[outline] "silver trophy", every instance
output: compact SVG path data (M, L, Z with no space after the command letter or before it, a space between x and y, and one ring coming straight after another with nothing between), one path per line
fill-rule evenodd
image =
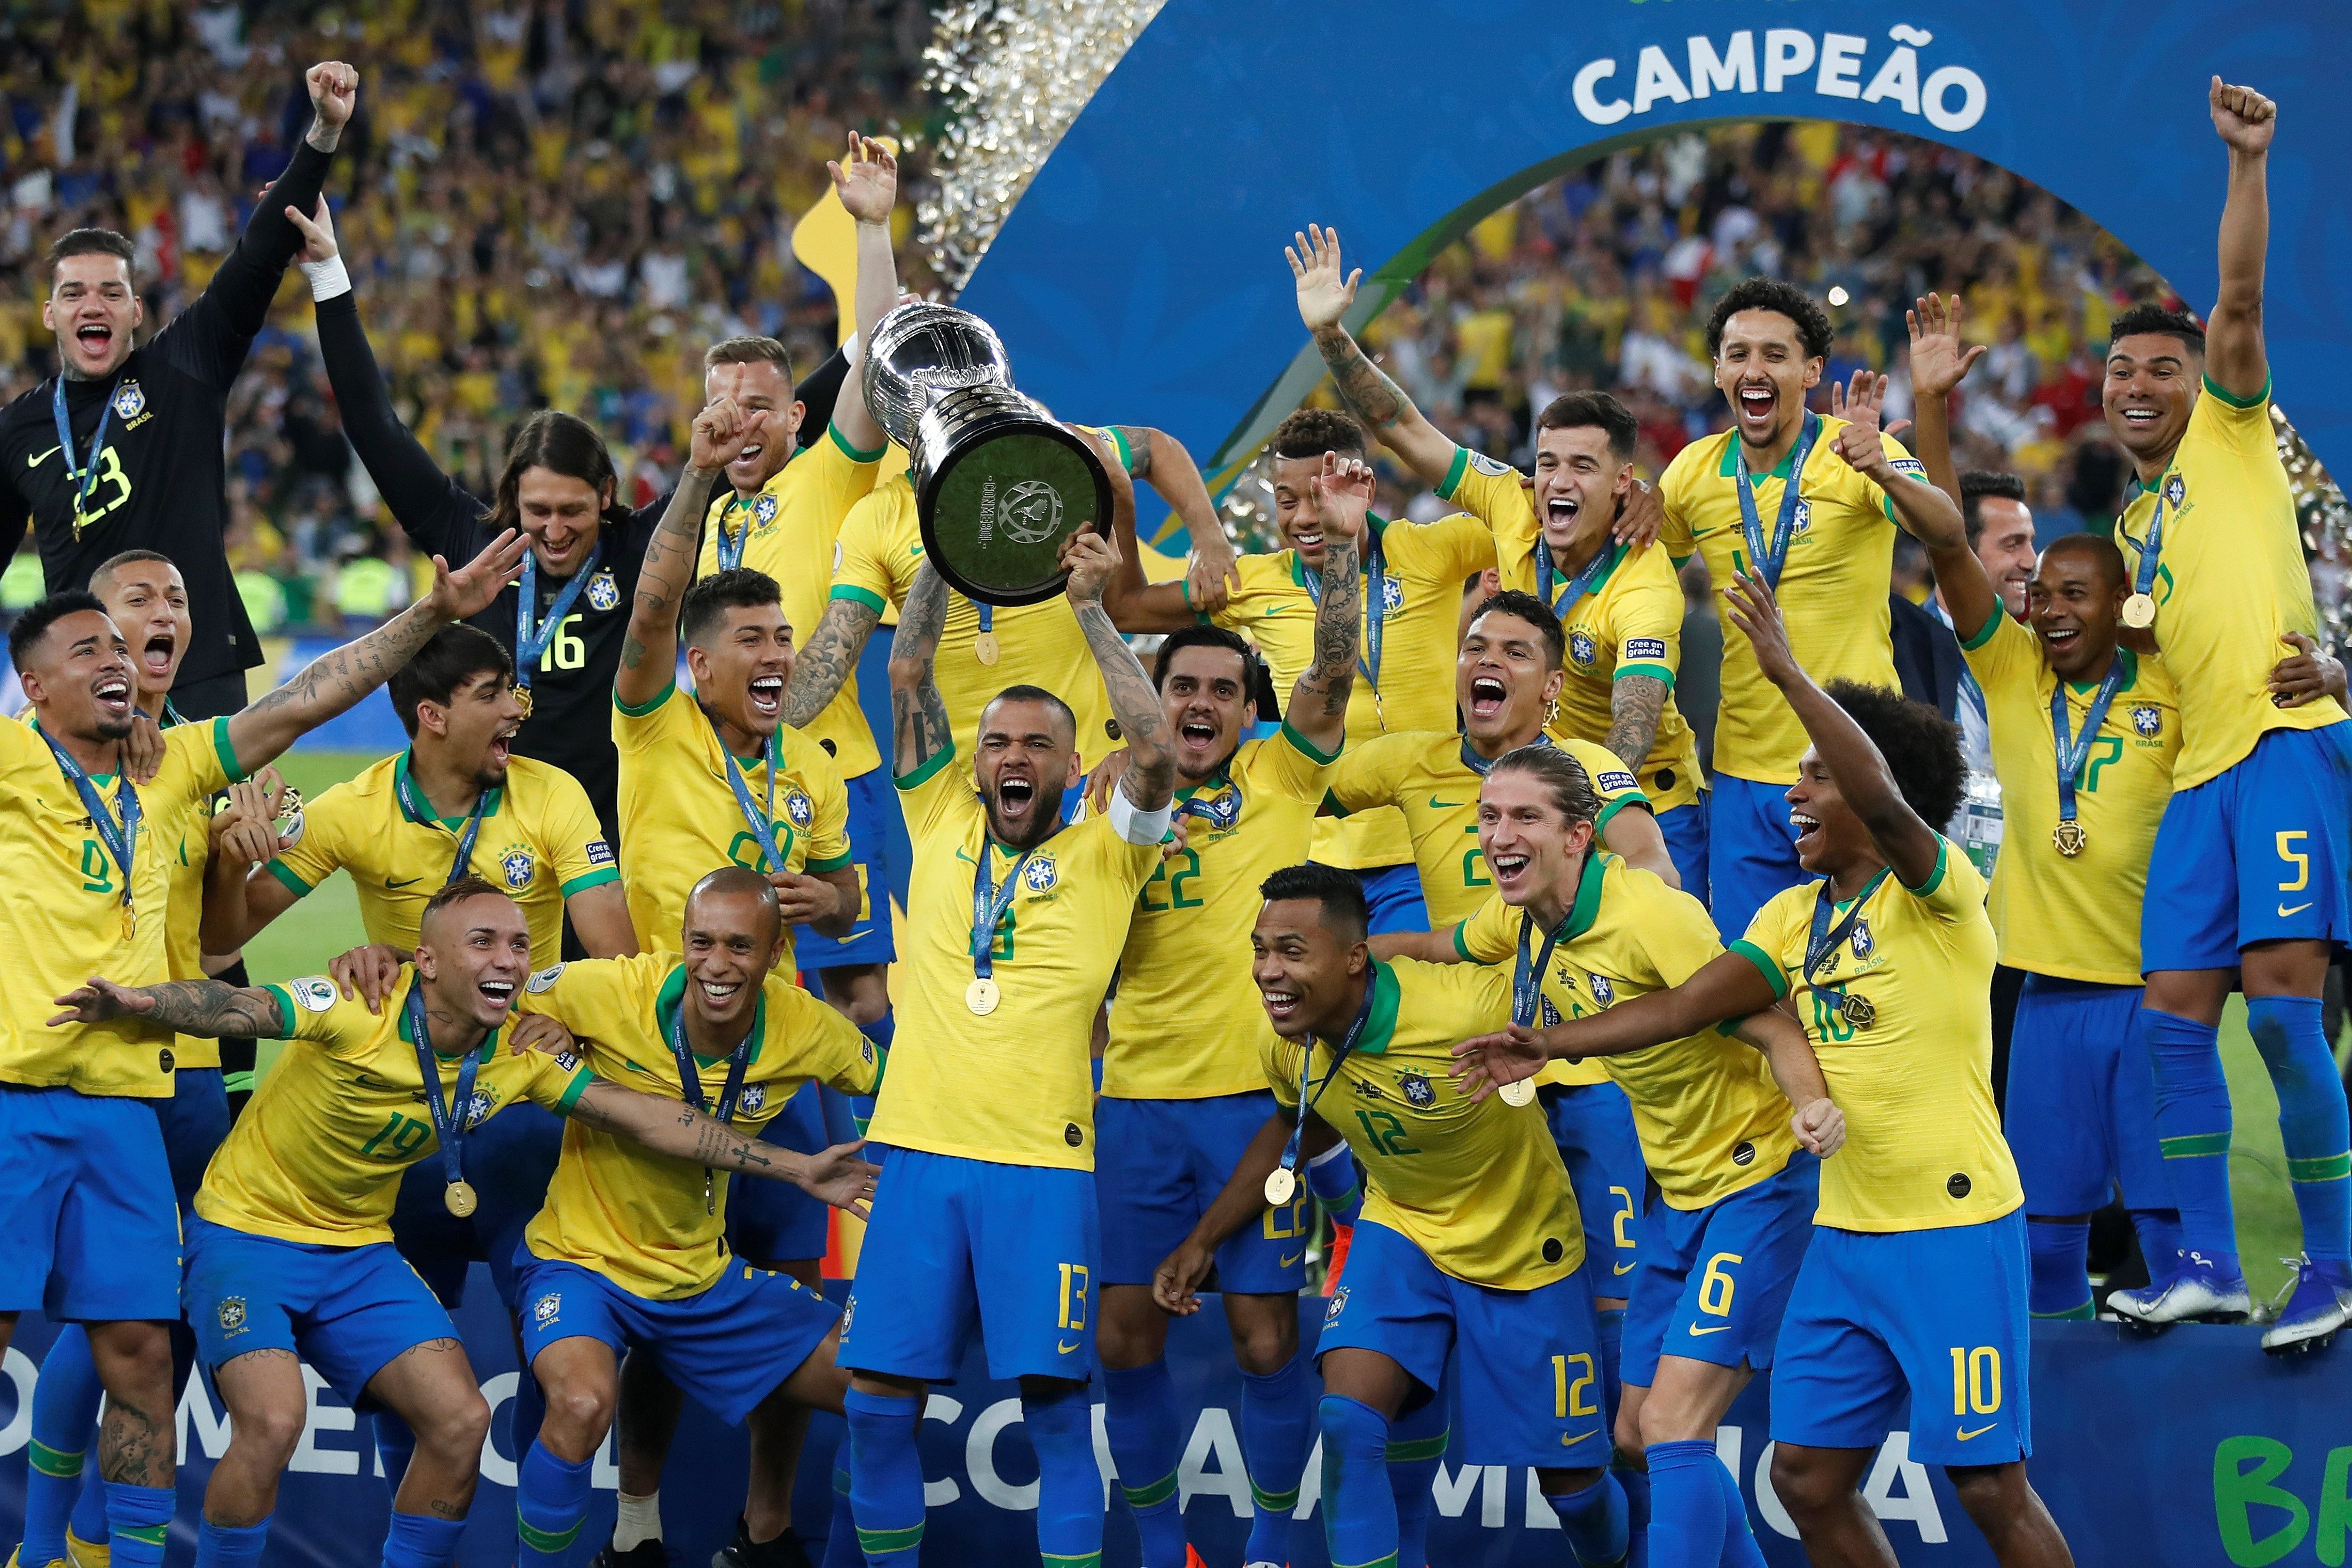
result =
M1004 606L1036 603L1060 593L1066 577L1058 562L1063 542L1083 529L1107 530L1112 511L1112 487L1093 445L1051 420L1038 405L1013 388L1003 345L987 323L966 310L913 299L896 307L877 326L862 361L862 393L874 419L908 452L922 536L929 560L951 587L973 599Z

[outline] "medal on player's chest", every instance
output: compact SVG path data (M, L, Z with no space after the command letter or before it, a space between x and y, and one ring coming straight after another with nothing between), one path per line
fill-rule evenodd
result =
M417 1058L425 1099L437 1139L445 1174L444 1205L451 1215L462 1219L471 1216L478 1207L478 1193L463 1176L462 1144L470 1125L477 1119L474 1087L481 1058L480 1051L468 1052L457 1065L454 1093L445 1093L441 1079L441 1062L432 1047L421 978L413 981L404 1005L405 1019Z
M974 654L978 662L984 666L993 667L999 662L1001 656L1001 646L995 634L992 631L983 630L976 636L974 643Z
M1881 868L1854 897L1843 918L1832 924L1836 907L1829 880L1822 881L1818 891L1801 972L1805 984L1831 996L1839 1017L1853 1031L1866 1030L1875 1023L1875 1007L1866 996L1844 988L1825 984L1837 968L1841 950L1849 948L1858 967L1867 963L1875 951L1874 938L1863 912L1882 882L1891 874L1891 868Z
M2119 647L2111 656L2109 666L2088 705L2079 730L2071 733L2067 682L2059 679L2052 688L2051 709L2060 820L2053 829L2052 841L2059 855L2071 860L2081 856L2089 837L2077 814L2076 784L2125 675L2128 655Z
M528 683L518 680L511 689L511 694L520 710L520 718L526 720L531 717L534 710L534 700L531 688Z
M968 1010L976 1016L988 1017L1001 1004L1002 991L992 973L994 938L1022 882L1035 847L1022 852L1013 862L1001 884L991 880L992 845L985 832L976 858L970 949L974 973L963 994Z
M1265 1196L1270 1205L1279 1206L1288 1204L1296 1194L1298 1184L1297 1176L1292 1170L1277 1166L1266 1178L1264 1186Z
M1377 968L1366 977L1363 994L1349 1029L1335 1051L1318 1086L1314 1080L1313 1063L1317 1042L1311 1033L1301 1045L1300 1080L1296 1120L1276 1169L1266 1176L1263 1189L1268 1204L1278 1206L1290 1202L1298 1190L1297 1166L1301 1156L1305 1120L1340 1073L1342 1066L1355 1049L1369 1019L1377 993L1379 973Z
M1867 1029L1875 1023L1875 1007L1867 997L1858 993L1847 991L1840 994L1837 1010L1845 1023L1857 1031Z
M967 1008L975 1016L985 1016L994 1012L999 1005L1001 994L999 987L992 978L981 977L970 982L964 994Z
M2060 822L2053 830L2053 845L2062 856L2071 859L2081 856L2087 842L2087 833L2079 820L2070 817Z
M457 1218L467 1218L473 1215L478 1206L478 1194L469 1183L460 1179L445 1186L445 1205L450 1214Z
M1542 1005L1541 980L1566 930L1566 921L1546 932L1539 952L1531 954L1529 945L1535 924L1532 913L1523 910L1517 948L1513 990L1513 1024L1522 1027L1538 1027ZM1499 1086L1497 1095L1507 1106L1525 1107L1537 1098L1538 1089L1533 1076Z
M2134 629L2146 629L2154 624L2157 612L2156 601L2150 594L2137 591L2127 597L2122 611L2121 618L2126 626Z
M2168 506L2178 511L2185 497L2185 483L2179 473L2168 474L2158 490L2147 535L2139 546L2139 559L2132 592L2126 599L2120 616L2125 625L2134 629L2146 629L2153 625L2158 609L2152 591L2158 578L2165 514Z

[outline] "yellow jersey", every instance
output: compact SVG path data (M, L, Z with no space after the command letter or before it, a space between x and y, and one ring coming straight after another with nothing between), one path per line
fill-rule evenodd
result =
M717 1281L730 1256L725 1236L730 1172L711 1172L709 1205L702 1166L653 1152L637 1142L572 1121L566 1124L561 1158L544 1205L524 1233L532 1255L592 1268L636 1296L672 1300L698 1294ZM519 1009L554 1016L572 1031L599 1079L676 1103L686 1098L669 1034L688 978L674 952L649 952L623 958L573 962L540 971L526 984ZM875 1092L883 1070L874 1046L844 1016L794 984L781 969L765 976L757 1003L731 1126L754 1137L809 1079L856 1096ZM705 1058L696 1055L703 1110L716 1116L730 1072L728 1058Z
M936 652L934 677L951 721L957 754L969 760L975 752L979 721L984 707L1007 687L1034 684L1060 696L1075 712L1081 761L1088 770L1118 743L1117 726L1095 658L1066 599L1059 596L1025 606L979 606L950 588L949 606ZM841 531L834 562L831 597L856 601L881 616L903 605L925 552L911 483L902 475L881 485L854 507ZM997 663L981 663L977 645L984 608L999 649Z
M1410 1237L1440 1270L1473 1284L1512 1290L1533 1289L1571 1274L1583 1262L1585 1240L1575 1194L1540 1107L1512 1107L1495 1096L1474 1103L1451 1079L1452 1047L1461 1040L1503 1028L1510 1016L1510 976L1485 966L1433 964L1400 959L1372 963L1370 1006L1354 1048L1338 1067L1339 1084L1328 1084L1336 1050L1318 1037L1308 1049L1261 1025L1263 1070L1282 1107L1294 1112L1302 1097L1302 1070L1313 1073L1304 1095L1319 1118L1343 1137L1368 1173L1363 1217Z
M897 1032L888 1089L878 1100L868 1134L885 1145L1015 1165L1093 1170L1091 1032L1126 940L1140 890L1161 865L1159 845L1130 845L1118 837L1107 816L1090 816L1060 829L1022 858L991 841L967 752L942 752L897 784L911 841L913 871L898 940L902 985L897 992ZM982 847L1000 898L1008 880L1015 885L988 949L999 1002L985 1016L970 1010L966 994L974 979L974 893Z
M1806 954L1822 881L1786 889L1767 903L1731 948L1757 966L1780 997L1790 997L1812 1041L1832 1098L1844 1114L1848 1138L1836 1157L1822 1163L1817 1225L1864 1232L1915 1231L1983 1223L2019 1208L2022 1194L1990 1087L1990 990L1998 945L1984 907L1986 885L1966 856L1945 840L1927 882L1915 891L1885 871L1854 900L1834 905L1826 935L1833 935L1859 902L1855 922L1808 978Z
M831 424L822 438L794 455L751 498L740 497L724 487L709 504L701 541L696 576L709 576L721 569L721 537L737 565L762 572L779 583L784 615L800 646L813 636L824 611L840 528L852 507L874 489L885 449L868 454L856 451ZM861 705L854 665L830 704L803 730L826 749L845 779L878 767L881 758Z
M1817 683L1848 679L1892 689L1899 686L1889 649L1893 505L1882 488L1838 458L1832 445L1844 420L1822 416L1821 432L1799 479L1800 501L1782 575L1776 591L1796 660ZM1735 432L1727 431L1685 446L1670 463L1659 484L1665 519L1658 540L1677 564L1698 552L1709 573L1725 647L1713 766L1719 773L1762 784L1792 784L1808 741L1804 730L1776 688L1763 678L1748 640L1728 619L1724 594L1737 569L1751 567L1737 492ZM1757 512L1768 544L1776 526L1794 451L1778 468L1753 480ZM1894 437L1882 436L1882 447L1901 473L1925 483L1924 469Z
M1781 1172L1796 1147L1790 1107L1772 1079L1764 1054L1717 1028L1630 1053L1592 1058L1628 1095L1646 1167L1670 1206L1687 1211L1704 1207ZM1592 1016L1614 1004L1681 984L1724 951L1711 919L1698 900L1612 855L1589 852L1560 940L1540 979L1545 1023ZM1454 933L1457 951L1467 959L1515 972L1525 913L1495 897ZM1530 963L1541 954L1543 933L1530 931L1527 938Z
M1612 728L1614 681L1633 675L1663 680L1668 692L1648 756L1633 761L1654 810L1662 812L1695 800L1703 784L1696 735L1673 700L1685 602L1674 564L1664 549L1654 543L1637 549L1610 542L1595 579L1561 618L1567 641L1566 679L1550 731L1557 739L1604 742ZM1542 595L1536 549L1541 532L1530 496L1520 488L1517 470L1461 447L1438 494L1444 500L1463 504L1493 528L1502 587ZM1559 611L1568 583L1556 575L1549 602Z
M200 934L205 876L208 861L213 796L205 795L176 803L167 817L148 817L141 831L155 833L164 854L169 886L165 939L169 979L204 979ZM221 1064L218 1039L180 1033L173 1042L176 1070L218 1068ZM142 793L142 809L148 804Z
M1273 871L1305 861L1333 755L1321 752L1286 722L1272 738L1244 742L1220 775L1178 791L1177 802L1192 815L1185 850L1160 863L1137 897L1118 968L1118 990L1110 1005L1102 1093L1120 1099L1190 1100L1253 1092L1264 1087L1255 1045L1264 1019L1251 970L1250 933L1264 903L1259 886Z
M410 773L410 751L378 762L305 805L298 840L267 864L268 872L298 898L305 897L339 868L349 874L356 891L367 940L407 952L416 947L424 906L448 883L467 817L437 817ZM560 954L565 900L574 893L619 879L618 866L583 789L567 772L541 761L514 756L505 784L488 793L466 869L509 893L526 916L534 956L550 963Z
M1988 905L2003 964L2066 979L2130 986L2141 984L2139 939L2142 904L2150 857L2183 737L2179 698L2163 659L2116 649L2124 673L2074 785L2077 818L2086 836L2078 858L2062 856L2052 838L2060 818L2051 699L2057 682L2032 632L1999 609L1963 651L1986 699L1994 767L2000 781L2003 836ZM2076 745L2099 683L2066 683L2068 735Z
M2330 696L2291 710L2273 706L2268 690L2269 672L2289 650L2279 637L2291 630L2321 638L2293 494L2277 450L2269 412L2269 388L2250 403L2239 403L2208 379L2166 473L2153 489L2135 492L2117 523L2115 540L2125 554L2127 580L2135 584L2159 493L2166 502L2153 595L2158 608L2153 630L2179 690L2187 734L2172 776L2176 791L2203 784L2246 757L2263 735L2273 730L2311 730L2346 720L2345 709Z
M142 817L132 853L135 929L126 937L122 926L122 875L44 737L33 724L0 720L0 929L7 932L9 957L0 967L0 1081L33 1087L67 1087L87 1095L158 1099L172 1097L177 1056L174 1031L131 1016L94 1025L48 1026L58 1009L54 1000L99 975L131 987L173 978L168 939L170 900L179 842L156 826L175 822L245 773L236 758L226 717L163 731L163 760L153 781L136 789ZM112 774L90 779L120 821L121 781Z
M315 976L262 988L275 996L289 1045L259 1083L247 1107L209 1163L194 1203L198 1216L233 1229L302 1244L349 1247L392 1241L391 1219L404 1169L436 1154L440 1147L407 1015L406 998L417 983L413 968L377 1016L360 999L344 1000L332 980ZM594 1076L572 1056L509 1049L501 1028L481 1042L471 1096L462 1107L454 1099L462 1057L435 1053L444 1103L470 1134L502 1109L522 1099L566 1113Z
M647 952L679 952L685 902L695 883L710 871L732 864L761 872L824 873L852 865L853 854L847 833L848 797L844 775L814 737L782 725L774 733L777 770L772 782L766 755L735 759L754 808L764 816L771 797L776 805L770 828L784 864L772 865L733 792L716 726L693 698L672 683L650 702L637 708L615 700L612 735L619 754L618 825L630 854L625 878L627 902L639 942ZM788 979L794 971L790 927L779 968Z
M1426 524L1367 518L1381 555L1383 608L1379 681L1367 676L1373 645L1369 586L1360 644L1360 668L1345 719L1349 749L1391 731L1452 730L1455 722L1454 664L1465 581L1496 564L1494 536L1477 519L1459 512ZM1239 557L1239 583L1220 612L1202 618L1246 636L1259 647L1279 691L1289 692L1313 662L1316 602L1307 586L1307 570L1293 550ZM1318 826L1311 858L1324 863L1360 870L1411 863L1415 856L1403 817L1384 808L1367 811L1360 819Z

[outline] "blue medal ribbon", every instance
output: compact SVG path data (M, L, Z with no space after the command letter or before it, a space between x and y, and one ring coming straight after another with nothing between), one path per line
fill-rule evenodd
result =
M1591 560L1565 584L1556 601L1552 592L1555 570L1548 541L1538 532L1535 552L1539 596L1564 623L1574 607L1591 588L1606 567L1613 552L1605 538Z
M53 385L52 408L55 424L69 481L79 479L79 488L76 497L74 528L78 537L85 522L84 510L97 479L97 464L103 452L113 407L114 388L110 386L86 462L77 464L78 452L70 428L64 376L61 373Z
M1372 531L1369 517L1365 526L1369 541L1362 565L1367 602L1364 645L1358 665L1378 696L1384 636L1386 572L1380 535ZM1308 570L1301 561L1299 575L1312 604L1320 612L1321 573Z
M766 770L764 810L754 800L739 763L720 737L719 744L729 784L742 816L772 871L781 873L787 869L784 852L778 847L773 830L776 781L780 769L778 735L772 731L765 741L763 760ZM712 730L718 734L715 720Z
M2152 598L2159 570L2164 513L2171 485L2178 483L2178 476L2167 475L2153 491L2155 502L2145 542L2132 542L2140 552L2133 588L2136 595ZM2116 532L2126 541L2130 539L2118 520Z
M1280 1170L1295 1173L1301 1152L1305 1120L1339 1073L1341 1066L1356 1047L1370 1015L1378 984L1378 972L1376 968L1366 971L1364 994L1356 1015L1318 1087L1313 1084L1312 1061L1316 1042L1311 1032L1303 1047L1299 1102L1293 1129L1280 1159Z
M1193 788L1192 794L1175 803L1174 815L1194 816L1221 830L1232 828L1237 822L1242 812L1243 799L1238 785L1231 777L1229 758L1205 781ZM1214 790L1214 795L1209 799L1200 798L1201 793Z
M991 882L991 845L985 831L977 858L974 882L972 929L971 944L975 979L990 979L992 974L992 948L995 931L1017 893L1021 874L1037 846L1023 851L1010 868L1002 884Z
M715 542L717 560L721 572L737 570L740 565L751 524L749 517L740 533L730 535L728 521L740 505L749 511L751 503L742 501L739 497L730 496L721 510Z
M1513 985L1513 1023L1522 1026L1535 1026L1541 996L1542 977L1566 929L1567 921L1546 932L1539 952L1531 962L1528 948L1534 924L1532 913L1523 910L1515 963Z
M462 1142L468 1129L466 1121L480 1061L479 1050L468 1051L459 1061L454 1096L455 1114L441 1083L438 1058L431 1046L420 978L412 982L405 1001L405 1013L439 1149L446 1186L454 1188L463 1184Z
M1870 897L1891 872L1891 868L1883 868L1868 882L1853 901L1845 916L1832 930L1831 920L1834 909L1831 880L1824 879L1820 887L1812 916L1803 968L1803 978L1808 985L1814 984L1814 972L1851 933Z
M536 555L530 550L525 550L518 592L515 657L517 683L527 693L530 688L534 670L575 601L601 563L603 540L598 539L579 571L560 590L545 618L533 629L532 614L536 601Z
M1737 460L1735 479L1743 530L1753 569L1769 587L1777 589L1794 535L1802 470L1823 426L1820 416L1807 410L1791 457L1772 536L1768 542L1764 536L1744 447L1735 432L1732 442Z
M2124 655L2119 648L2111 658L2110 667L2093 698L2078 735L2070 739L2066 684L2062 679L2053 687L2052 714L2061 822L2076 820L2076 784L2113 700L2120 687L2124 672Z
M133 906L133 865L142 814L141 803L128 773L120 775L117 795L121 814L119 819L89 776L56 740L42 732L67 782L74 789L104 846L120 868L122 878L121 901L127 921L131 919Z
M1482 780L1489 775L1502 757L1489 759L1478 754L1465 736L1460 745L1460 760L1466 768ZM1528 743L1529 747L1551 748L1556 744L1547 731L1538 731L1537 738Z
M719 1099L715 1108L705 1103L698 1065L684 1031L685 995L682 990L669 1026L669 1040L679 1076L685 1103L730 1125L744 1083L753 1037L749 1030L728 1058L728 1070ZM715 1214L715 1188L711 1168L704 1167L706 1214ZM686 984L694 984L689 974Z
M468 875L472 854L491 792L482 790L461 831L455 835L457 847L444 887ZM413 820L426 826L443 826L421 791L414 785L413 775L404 768L395 772L395 791L402 807Z

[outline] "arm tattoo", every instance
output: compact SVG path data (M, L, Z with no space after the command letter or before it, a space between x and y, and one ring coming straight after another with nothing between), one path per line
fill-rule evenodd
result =
M945 704L933 675L936 655L949 605L948 590L945 582L927 562L920 569L902 607L892 647L892 700L894 731L894 772L902 778L914 773L933 757L953 746L952 731Z
M837 598L829 601L817 627L799 654L783 704L782 723L794 728L806 727L832 702L853 669L873 628L879 623L879 614L858 600Z
M1653 676L1634 675L1617 679L1612 687L1612 722L1603 743L1631 769L1640 769L1654 743L1668 690L1666 683Z
M1151 470L1152 459L1152 430L1148 426L1117 426L1112 427L1123 440L1129 456L1129 473L1133 479L1147 479Z
M1351 336L1339 327L1318 330L1314 339L1342 399L1369 425L1381 431L1394 426L1413 410L1412 403L1400 387L1367 358Z
M1294 710L1305 699L1319 693L1323 716L1332 719L1345 714L1356 674L1360 630L1362 579L1356 541L1336 537L1327 539L1320 602L1314 630L1314 661L1296 684L1292 700Z
M212 979L169 981L141 989L138 994L152 999L157 1005L142 1016L182 1032L209 1037L274 1037L291 1022L282 1018L276 998L265 989L235 987Z
M733 1171L761 1171L772 1166L774 1148L745 1136L696 1108L634 1091L601 1080L591 1084L573 1103L569 1116L595 1130L636 1142L656 1152L717 1169Z
M265 720L290 720L300 731L307 731L346 710L389 680L442 626L422 600L367 635L319 657L290 680L252 703L246 713Z
M1149 810L1166 805L1172 797L1176 761L1167 742L1167 725L1160 696L1126 640L1097 601L1074 605L1076 618L1095 657L1132 762L1122 784L1132 802Z
M641 668L661 632L666 632L671 657L675 658L676 619L680 599L692 580L703 505L708 500L712 472L684 468L670 503L647 544L641 565L622 654L623 666L632 670Z

